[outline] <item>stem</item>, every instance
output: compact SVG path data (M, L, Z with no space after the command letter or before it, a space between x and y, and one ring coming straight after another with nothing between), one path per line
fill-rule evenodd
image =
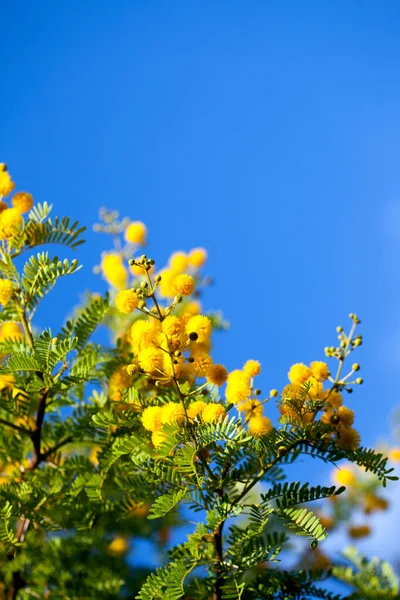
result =
M4 425L14 429L15 430L25 434L30 435L32 434L32 431L30 430L10 422L4 419L0 418L0 423Z

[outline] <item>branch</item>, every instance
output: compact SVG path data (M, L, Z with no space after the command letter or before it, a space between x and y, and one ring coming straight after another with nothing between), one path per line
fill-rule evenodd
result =
M0 423L4 425L14 429L15 430L25 434L30 435L32 434L32 431L30 430L15 424L4 419L0 418Z

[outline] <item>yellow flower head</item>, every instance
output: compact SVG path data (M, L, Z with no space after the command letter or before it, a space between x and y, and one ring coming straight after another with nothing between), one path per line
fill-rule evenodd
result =
M227 381L228 373L227 369L221 364L212 364L205 373L207 381L212 384L219 386L221 386Z
M6 279L0 279L0 305L5 306L7 305L14 293L13 286L11 281Z
M337 433L337 445L341 448L347 450L355 450L360 444L360 436L358 432L354 428L350 427L339 427Z
M0 239L11 239L22 225L23 223L23 218L20 212L15 208L7 208L0 213Z
M345 425L343 426L350 427L354 422L354 411L350 409L345 406L340 406L337 412L338 417L339 416L340 420L340 424Z
M125 288L127 283L128 273L123 263L122 257L116 253L105 253L102 257L102 261L101 266L104 277L108 283L119 289Z
M249 377L253 377L259 375L261 371L261 366L259 362L255 360L248 360L245 364L243 370L245 374Z
M10 321L3 323L0 327L0 341L4 341L6 339L23 340L24 336L19 323Z
M189 418L194 419L199 415L202 413L203 409L207 406L205 402L201 400L197 400L197 401L192 402L189 406L187 410L187 414Z
M349 535L354 539L358 539L370 535L371 531L370 527L367 525L360 525L356 526L349 526L348 531Z
M299 384L303 383L310 377L311 373L309 368L305 365L301 363L293 365L288 373L288 377L291 383L295 384Z
M120 536L116 536L112 542L110 544L108 548L108 552L114 556L122 556L126 553L129 548L129 546L128 542L124 537Z
M188 259L187 255L183 252L175 252L170 256L169 261L169 267L174 274L176 275L184 272L187 267L188 263Z
M160 371L162 371L163 363L163 352L157 348L149 346L141 350L138 355L138 361L140 366L146 373L153 374L160 374Z
M393 462L400 462L400 448L392 448L389 453L389 460Z
M127 389L131 386L132 382L132 376L128 372L126 366L122 366L115 372L111 376L109 382L110 395L112 400L117 401L121 400L121 390Z
M309 377L305 383L309 388L307 394L307 396L313 400L322 399L324 394L323 385L321 382L312 376L313 377Z
M133 324L131 328L131 343L133 352L136 354L141 350L148 347L154 347L157 341L157 337L159 333L159 322L154 319L150 320L138 319Z
M325 399L327 404L333 408L338 408L342 405L343 401L342 394L336 390L333 390L330 394L328 390L324 395L324 399Z
M209 354L205 353L197 352L191 355L194 359L194 363L192 365L197 377L205 377L208 371L212 365L212 360Z
M11 179L10 175L7 170L0 169L0 196L6 196L10 194L13 190L15 188L15 184Z
M188 317L200 314L201 310L201 305L198 301L194 300L193 301L189 301L184 304L184 310Z
M212 324L211 320L207 317L202 315L196 315L189 318L186 324L185 330L189 337L192 338L193 334L197 334L197 342L200 343L207 342L211 334L212 330Z
M311 375L316 379L321 382L325 381L329 376L330 374L328 367L326 363L321 361L315 361L311 363L310 367Z
M227 380L226 397L229 402L234 404L247 399L250 395L250 391L249 380L248 376L242 371L238 370L233 370L228 376Z
M115 299L116 305L119 311L124 314L128 314L132 313L139 303L139 299L134 289L130 289L126 290L120 290L117 295Z
M267 433L273 429L272 424L269 418L262 416L255 416L249 419L248 427L249 433L255 436L260 436Z
M129 224L125 232L125 240L128 242L139 245L145 245L146 242L147 230L146 226L141 221L137 221Z
M149 406L144 409L141 417L143 426L147 430L153 432L157 431L162 428L161 416L162 412L162 408L158 406Z
M333 478L336 483L340 485L349 486L353 486L356 481L356 477L354 473L350 468L344 467L339 470L335 469L333 473Z
M170 315L163 320L161 327L163 332L171 339L175 338L179 338L181 334L183 329L181 320L178 316Z
M202 417L204 422L209 423L222 420L226 414L224 406L222 404L212 403L208 403L204 408L202 412Z
M175 293L175 295L180 294L184 296L188 296L192 294L194 290L194 280L190 275L186 274L180 274L176 275L172 283L173 288Z
M205 263L207 258L207 251L203 248L195 248L190 251L188 259L189 264L191 267L198 268L202 267Z
M158 289L159 289L161 296L168 298L175 296L175 290L174 285L175 275L171 269L165 269L158 274L162 277L161 278Z
M163 431L161 430L157 430L152 432L152 442L155 448L159 448L166 440L167 442L167 434Z
M161 424L173 423L177 423L180 425L184 423L186 417L184 408L183 408L182 404L174 402L169 402L162 407L161 412Z
M251 400L246 400L238 404L238 410L241 412L245 412L247 416L251 417L261 416L263 412L263 406L259 400L255 399L249 399Z
M173 378L174 377L179 378L180 376L183 364L183 357L175 358L175 356L172 360L170 354L164 353L163 352L163 371L165 375L169 378Z
M31 209L33 205L33 198L31 194L26 192L17 192L13 197L11 201L13 207L17 209L21 214L25 213Z

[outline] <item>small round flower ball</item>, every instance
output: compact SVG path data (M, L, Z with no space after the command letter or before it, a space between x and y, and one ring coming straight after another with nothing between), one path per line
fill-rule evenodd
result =
M343 401L342 394L336 390L330 391L328 390L323 398L326 402L327 404L333 408L338 408L342 405Z
M206 376L207 371L209 370L212 365L212 359L209 354L200 352L195 352L191 357L194 361L192 365L197 377L201 378Z
M161 420L162 424L173 423L177 423L180 425L184 423L186 417L184 408L183 408L182 404L174 402L169 402L162 407L161 412Z
M33 198L31 194L26 192L17 192L13 197L11 201L13 207L17 209L22 215L32 209L33 203Z
M293 365L288 373L288 377L291 383L296 384L301 384L305 382L311 375L310 370L307 366L301 363Z
M192 294L195 286L193 277L187 274L181 274L174 277L173 283L173 288L176 295L180 294L184 296L188 296Z
M219 386L222 386L227 380L228 372L224 365L220 364L212 364L207 370L205 374L207 381L212 384Z
M175 274L169 269L163 269L159 274L161 278L158 288L161 296L168 298L175 296L174 280L175 282Z
M0 327L0 341L4 341L6 339L12 339L20 341L24 339L24 335L19 323L10 321L11 322L4 322Z
M197 401L192 402L189 406L187 410L187 414L190 419L194 419L202 413L203 409L207 406L205 402L201 400L197 400Z
M11 281L6 279L0 279L0 305L5 306L7 305L13 295L14 291L13 286Z
M337 432L337 445L341 448L347 450L356 450L360 444L360 436L357 430L351 427L340 427Z
M371 528L367 525L356 525L352 526L348 526L348 535L354 539L358 539L363 537L367 537L371 532Z
M130 333L131 335L131 343L132 349L135 354L147 347L152 346L154 347L157 340L159 322L155 320L139 319L132 324Z
M124 537L120 536L116 536L109 546L108 549L109 554L114 555L112 556L120 557L124 555L127 551L129 549L129 545L127 540Z
M258 415L250 418L248 426L249 433L257 437L265 434L272 430L272 424L269 418L262 416Z
M182 332L182 323L179 317L172 315L168 315L163 321L161 327L163 332L170 338L172 338L180 336Z
M242 371L238 370L233 370L228 376L227 380L226 397L228 401L234 404L247 399L250 395L250 391L249 380L248 376Z
M169 267L172 272L176 275L184 272L187 267L188 263L188 258L186 253L180 251L172 254L169 259Z
M15 184L11 179L10 175L7 170L0 170L0 196L6 196L10 194L13 190L15 188Z
M132 382L132 377L127 370L126 366L122 366L115 372L111 376L109 382L109 386L111 397L114 400L118 401L121 397L121 390L126 390L131 386Z
M188 258L188 262L191 267L198 268L202 267L205 263L207 259L207 252L204 248L198 247L200 248L195 248L190 251Z
M204 422L209 423L222 420L226 414L224 406L222 404L214 403L208 403L204 408L202 412L202 417Z
M392 448L389 453L389 460L392 462L400 462L400 448Z
M349 486L353 485L356 481L356 477L354 473L349 467L344 467L339 469L335 469L333 473L333 478L334 482L340 485Z
M129 289L127 290L123 290L119 291L115 299L116 306L120 312L124 314L128 314L132 313L139 303L139 299L134 289Z
M337 413L340 418L340 423L348 427L352 426L354 422L354 411L345 406L340 406L337 412Z
M138 357L138 361L141 368L147 373L154 374L158 374L162 371L163 363L163 352L157 348L150 346L140 350Z
M164 431L160 430L157 430L152 432L152 442L155 448L159 448L166 440L167 442L167 435Z
M136 221L129 224L125 231L125 240L130 243L138 245L145 245L146 241L147 233L147 229L144 223L140 221Z
M127 281L128 277L128 273L123 263L122 257L116 253L105 253L102 257L101 267L103 275L107 282L118 289L125 288Z
M325 381L329 376L330 372L326 363L322 361L315 361L310 364L310 368L311 374L315 379L321 382Z
M245 364L243 370L244 372L249 378L252 377L259 375L261 371L261 366L259 362L255 360L248 360Z
M186 315L187 313L188 317L200 314L201 310L201 304L196 300L192 300L194 301L189 301L185 303L183 308Z
M153 432L158 431L162 426L161 417L162 411L162 407L156 406L149 406L144 409L141 417L143 426L147 430Z
M263 410L263 405L259 400L255 399L250 399L239 403L238 407L238 411L247 413L247 416L254 417L258 416L262 416Z
M185 329L189 337L191 333L197 334L197 342L202 343L208 341L212 331L212 324L211 320L207 317L202 315L196 315L189 318L186 323Z
M23 223L23 218L21 214L17 209L13 208L7 208L0 213L0 239L11 239L22 225Z

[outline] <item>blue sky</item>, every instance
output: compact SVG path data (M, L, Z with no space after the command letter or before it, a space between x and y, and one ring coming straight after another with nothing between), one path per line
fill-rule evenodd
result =
M389 439L391 411L400 404L398 381L400 357L400 266L400 118L399 39L400 7L397 1L252 1L106 1L32 2L16 0L2 7L4 25L0 42L2 94L0 136L1 160L6 161L19 189L31 191L36 201L54 202L58 213L67 213L91 228L100 206L112 207L147 224L150 232L149 254L163 262L171 251L202 245L209 250L208 270L216 279L205 300L206 308L222 308L232 328L216 340L215 357L233 369L251 356L263 362L262 389L282 388L291 363L323 359L323 347L335 343L335 325L346 324L349 311L360 314L365 342L358 355L365 383L351 398L364 444L373 445L379 436ZM39 315L40 324L58 326L58 309L67 313L86 287L104 288L91 270L108 240L88 232L88 244L79 251L85 267L74 279L63 283Z

